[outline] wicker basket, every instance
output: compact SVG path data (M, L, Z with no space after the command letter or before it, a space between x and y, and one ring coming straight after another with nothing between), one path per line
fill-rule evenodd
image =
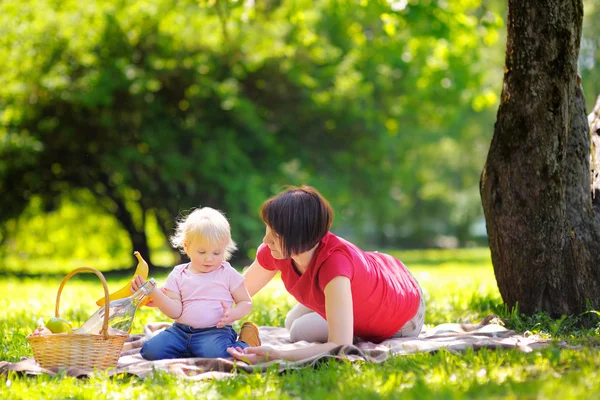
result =
M55 314L59 318L59 306L61 293L66 282L75 274L85 271L95 273L100 279L103 286L105 298L105 311L101 334L55 334L39 336L28 335L27 339L32 348L35 360L44 368L65 368L74 367L105 370L110 367L116 366L122 347L128 336L127 334L109 335L108 330L109 304L107 283L102 273L95 269L88 267L82 267L74 270L67 275L61 283L57 294Z

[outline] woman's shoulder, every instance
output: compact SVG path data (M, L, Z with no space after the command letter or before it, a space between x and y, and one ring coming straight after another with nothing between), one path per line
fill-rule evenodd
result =
M333 246L342 247L354 247L358 248L358 246L352 242L346 239L331 232L326 236Z
M317 264L351 264L357 266L368 264L370 259L375 255L377 259L384 255L381 253L365 251L357 245L345 239L330 232L326 236L322 242L321 248L317 256L318 257Z
M321 241L320 252L322 257L328 257L336 253L342 253L346 254L353 249L361 250L357 246L341 237L329 231Z
M351 243L336 235L330 232L321 240L321 243L316 255L316 264L323 266L323 265L336 264L342 261L350 262L352 258L351 251Z
M352 280L354 276L355 263L348 247L343 239L330 232L322 239L321 247L316 255L315 263L313 268L315 272L319 287L324 290L327 284L334 278L338 276L344 276Z

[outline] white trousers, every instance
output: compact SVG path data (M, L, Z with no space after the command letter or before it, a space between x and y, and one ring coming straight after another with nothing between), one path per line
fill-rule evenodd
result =
M328 341L328 328L327 321L315 312L302 304L298 303L288 312L285 322L285 326L290 333L290 341L295 342L304 340L310 342L317 342L324 343ZM422 293L419 307L414 317L402 326L398 332L392 336L393 338L406 337L415 337L419 335L424 324L425 308L425 301Z

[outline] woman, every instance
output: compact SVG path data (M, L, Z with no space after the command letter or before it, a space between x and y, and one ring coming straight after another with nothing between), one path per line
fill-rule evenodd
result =
M392 337L418 336L423 324L425 307L421 290L415 279L400 261L386 254L375 252L365 252L329 231L334 213L329 204L316 189L306 186L290 188L268 200L261 206L261 216L266 225L266 233L255 260L245 273L245 282L251 296L260 291L280 270L282 280L287 290L299 303L287 315L286 326L290 331L290 338L294 341L304 340L321 343L306 348L289 350L278 350L266 346L228 349L229 354L238 359L253 363L276 359L299 360L329 351L337 346L352 344L354 337L377 342Z

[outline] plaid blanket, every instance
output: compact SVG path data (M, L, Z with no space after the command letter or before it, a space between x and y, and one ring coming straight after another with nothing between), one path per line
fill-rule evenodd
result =
M107 371L107 375L130 374L143 378L157 370L194 380L199 380L228 377L240 372L253 372L276 368L282 371L314 366L328 359L381 363L393 356L399 356L419 352L432 352L443 349L453 352L461 352L468 348L478 349L485 348L515 348L521 351L529 352L536 348L547 346L551 342L536 335L518 334L501 326L491 315L478 324L464 324L452 323L442 324L425 330L418 337L389 339L380 343L362 342L337 347L328 352L294 362L278 360L252 365L230 358L192 358L151 361L144 360L139 353L143 343L153 336L170 326L170 323L152 323L145 325L143 334L132 334L125 343L116 368L112 368ZM286 328L264 326L259 328L262 344L283 349L290 349L311 346L308 342L291 343ZM0 361L0 374L4 374L8 371L17 371L31 376L45 373L53 375L59 372L55 369L45 369L39 366L33 358L26 358L16 363ZM94 371L78 368L70 368L63 372L70 376L85 377L91 375Z

